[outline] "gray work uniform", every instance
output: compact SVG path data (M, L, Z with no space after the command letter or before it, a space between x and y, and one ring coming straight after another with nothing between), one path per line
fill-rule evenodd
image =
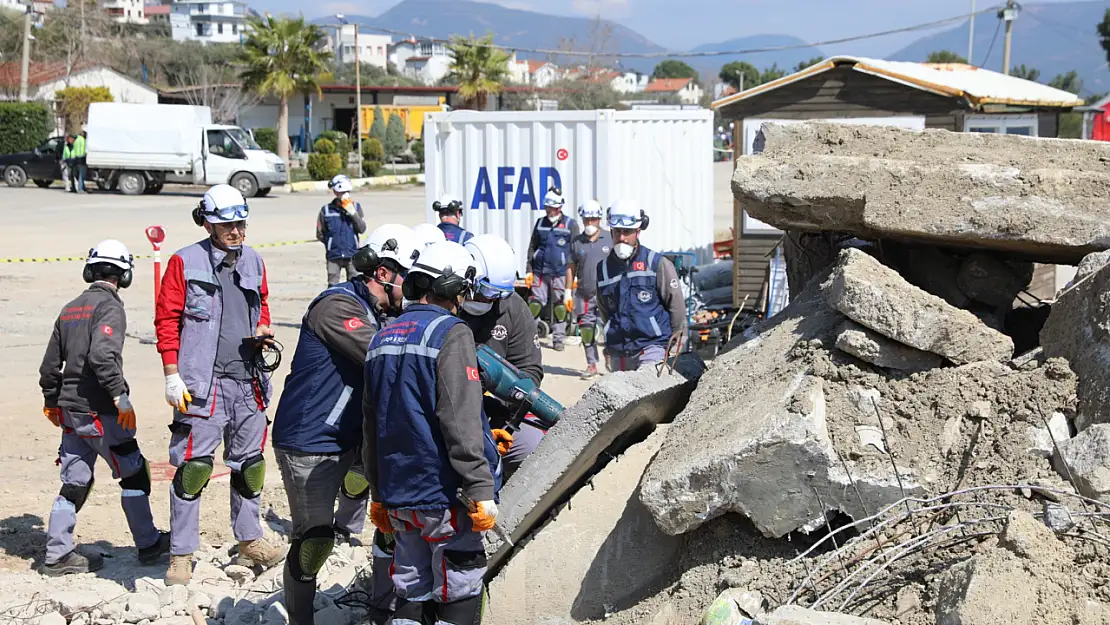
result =
M55 324L40 369L40 383L46 408L60 408L63 433L58 456L63 486L52 507L48 529L46 564L55 564L74 549L73 533L79 509L93 483L96 456L102 457L111 468L113 478L121 481L121 504L136 546L141 549L152 546L159 538L149 506L150 477L141 475L146 463L132 432L117 424L118 412L113 399L129 391L122 369L122 358L126 329L125 311L115 286L104 282L96 282L63 309Z
M343 221L348 222L356 237L366 232L367 226L361 204L356 201L355 205L356 209L353 213L348 213L334 200L322 208L317 220L316 233L317 240L327 245L327 216L333 216L338 214ZM353 263L353 250L348 250L351 256L344 255L326 258L326 268L328 285L333 286L347 280L355 279L359 274Z
M531 300L539 304L544 309L550 304L553 312L556 306L561 306L565 299L566 281L564 272L555 275L533 274L534 281L531 290ZM566 317L561 321L552 313L552 341L554 346L562 345L565 339L566 327ZM539 239L534 229L528 248L526 266L529 273L533 272L532 261L537 251ZM567 228L571 241L580 234L579 224L573 219L568 218ZM536 228L551 227L551 222L549 217L543 217Z
M573 238L571 244L570 264L574 266L576 279L578 285L574 292L574 310L588 365L595 365L599 359L594 328L598 322L597 305L597 264L605 259L612 249L612 238L609 231L599 230L596 240L592 240L584 233Z
M672 333L685 335L687 325L685 299L673 263L665 257L660 260L655 284L659 300L669 315ZM667 358L666 347L662 345L650 345L637 353L623 353L606 345L607 365L611 371L631 371L650 364L663 362ZM609 314L604 305L604 300L599 297L597 309L603 323L608 320Z
M539 386L543 378L542 352L537 345L536 325L526 302L515 292L508 298L494 302L490 311L484 315L474 316L461 309L459 315L473 332L475 343L487 345L530 378ZM506 482L528 456L533 452L545 433L542 429L523 423L515 435L509 451L503 458L504 466L504 478ZM504 429L512 415L511 410L502 400L486 396L483 404L492 429Z

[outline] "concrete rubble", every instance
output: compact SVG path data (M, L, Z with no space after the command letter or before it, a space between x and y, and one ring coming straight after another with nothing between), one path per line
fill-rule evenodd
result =
M1054 460L1061 474L1070 475L1082 495L1110 503L1110 424L1100 423L1089 427L1074 438L1063 442L1060 447L1060 454L1056 455Z
M925 371L942 365L943 361L941 356L913 348L888 338L879 333L848 320L840 328L837 334L835 346L840 350L864 361L879 367L909 372Z

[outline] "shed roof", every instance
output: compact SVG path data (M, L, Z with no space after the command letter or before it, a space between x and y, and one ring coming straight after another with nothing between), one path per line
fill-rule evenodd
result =
M966 99L970 105L976 108L991 104L1063 108L1070 108L1082 105L1084 100L1071 93L1035 82L960 63L936 64L885 60L848 56L837 56L798 72L721 99L712 104L715 109L756 96L838 67L851 66L855 71L879 77L942 96Z

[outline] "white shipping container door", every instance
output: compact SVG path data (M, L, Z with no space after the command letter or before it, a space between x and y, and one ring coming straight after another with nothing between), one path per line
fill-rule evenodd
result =
M543 214L542 200L549 187L561 186L567 203L564 213L577 220L577 206L594 197L606 207L622 196L636 199L653 221L643 236L644 244L659 251L692 251L707 261L712 242L712 117L709 111L622 112L604 111L506 112L459 111L427 114L425 125L426 173L426 219L435 224L431 202L445 196L459 197L465 208L462 226L473 233L495 233L505 238L517 252L519 272L524 273L525 257L533 226Z

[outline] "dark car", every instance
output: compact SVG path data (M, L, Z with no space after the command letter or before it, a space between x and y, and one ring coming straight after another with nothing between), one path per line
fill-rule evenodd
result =
M0 172L8 185L12 187L21 187L30 179L37 185L44 188L49 186L53 181L62 179L61 168L61 157L64 144L64 137L50 137L32 151L4 155L0 156Z

